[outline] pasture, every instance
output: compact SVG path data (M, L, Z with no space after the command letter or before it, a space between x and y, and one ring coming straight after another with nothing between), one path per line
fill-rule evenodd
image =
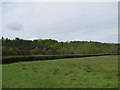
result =
M117 88L118 86L118 57L117 55L114 55L110 56L100 56L92 57L76 58L60 59L50 60L40 61L22 62L7 64L2 65L2 87L5 88Z

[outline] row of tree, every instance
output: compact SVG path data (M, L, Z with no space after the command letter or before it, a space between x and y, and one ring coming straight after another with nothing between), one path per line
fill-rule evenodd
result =
M30 40L25 40L18 38L14 38L16 39L11 40L7 38L3 38L3 36L0 40L2 43L0 47L2 50L2 54L3 56L16 55L53 55L70 54L96 54L103 53L114 54L118 54L118 49L120 46L119 44L109 43L93 42L94 41L87 42L89 41L78 41L62 42L58 42L57 40L47 39L42 40L44 39L32 40L34 41Z

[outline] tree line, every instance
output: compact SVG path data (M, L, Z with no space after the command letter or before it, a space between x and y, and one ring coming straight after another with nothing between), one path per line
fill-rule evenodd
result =
M29 40L24 40L17 37L17 38L10 40L12 39L4 38L3 37L0 39L0 43L1 41L2 43L0 47L1 50L2 48L2 54L3 56L18 55L58 55L75 54L97 54L101 53L110 54L118 54L118 50L120 47L120 45L117 43L105 43L90 41L78 41L62 42L58 42L57 40L49 39L45 39Z

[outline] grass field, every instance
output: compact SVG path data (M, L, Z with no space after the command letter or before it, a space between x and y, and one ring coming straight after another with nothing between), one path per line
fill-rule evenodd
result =
M90 57L80 58L62 59L51 60L41 61L23 62L9 64L5 64L2 66L3 70L3 78L2 84L3 88L117 88L118 86L118 56L116 55L112 56L104 56Z
M2 65L0 65L0 89L2 89Z

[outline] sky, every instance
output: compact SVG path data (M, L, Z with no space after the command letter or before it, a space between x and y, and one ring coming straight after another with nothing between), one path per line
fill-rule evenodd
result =
M118 42L118 3L116 2L2 2L2 4L0 4L0 7L2 7L2 36L5 37L12 39L16 37L19 37L23 39L32 39L30 40L37 39L54 39L60 41L71 41L75 40L80 41L94 41L107 42L114 43Z

